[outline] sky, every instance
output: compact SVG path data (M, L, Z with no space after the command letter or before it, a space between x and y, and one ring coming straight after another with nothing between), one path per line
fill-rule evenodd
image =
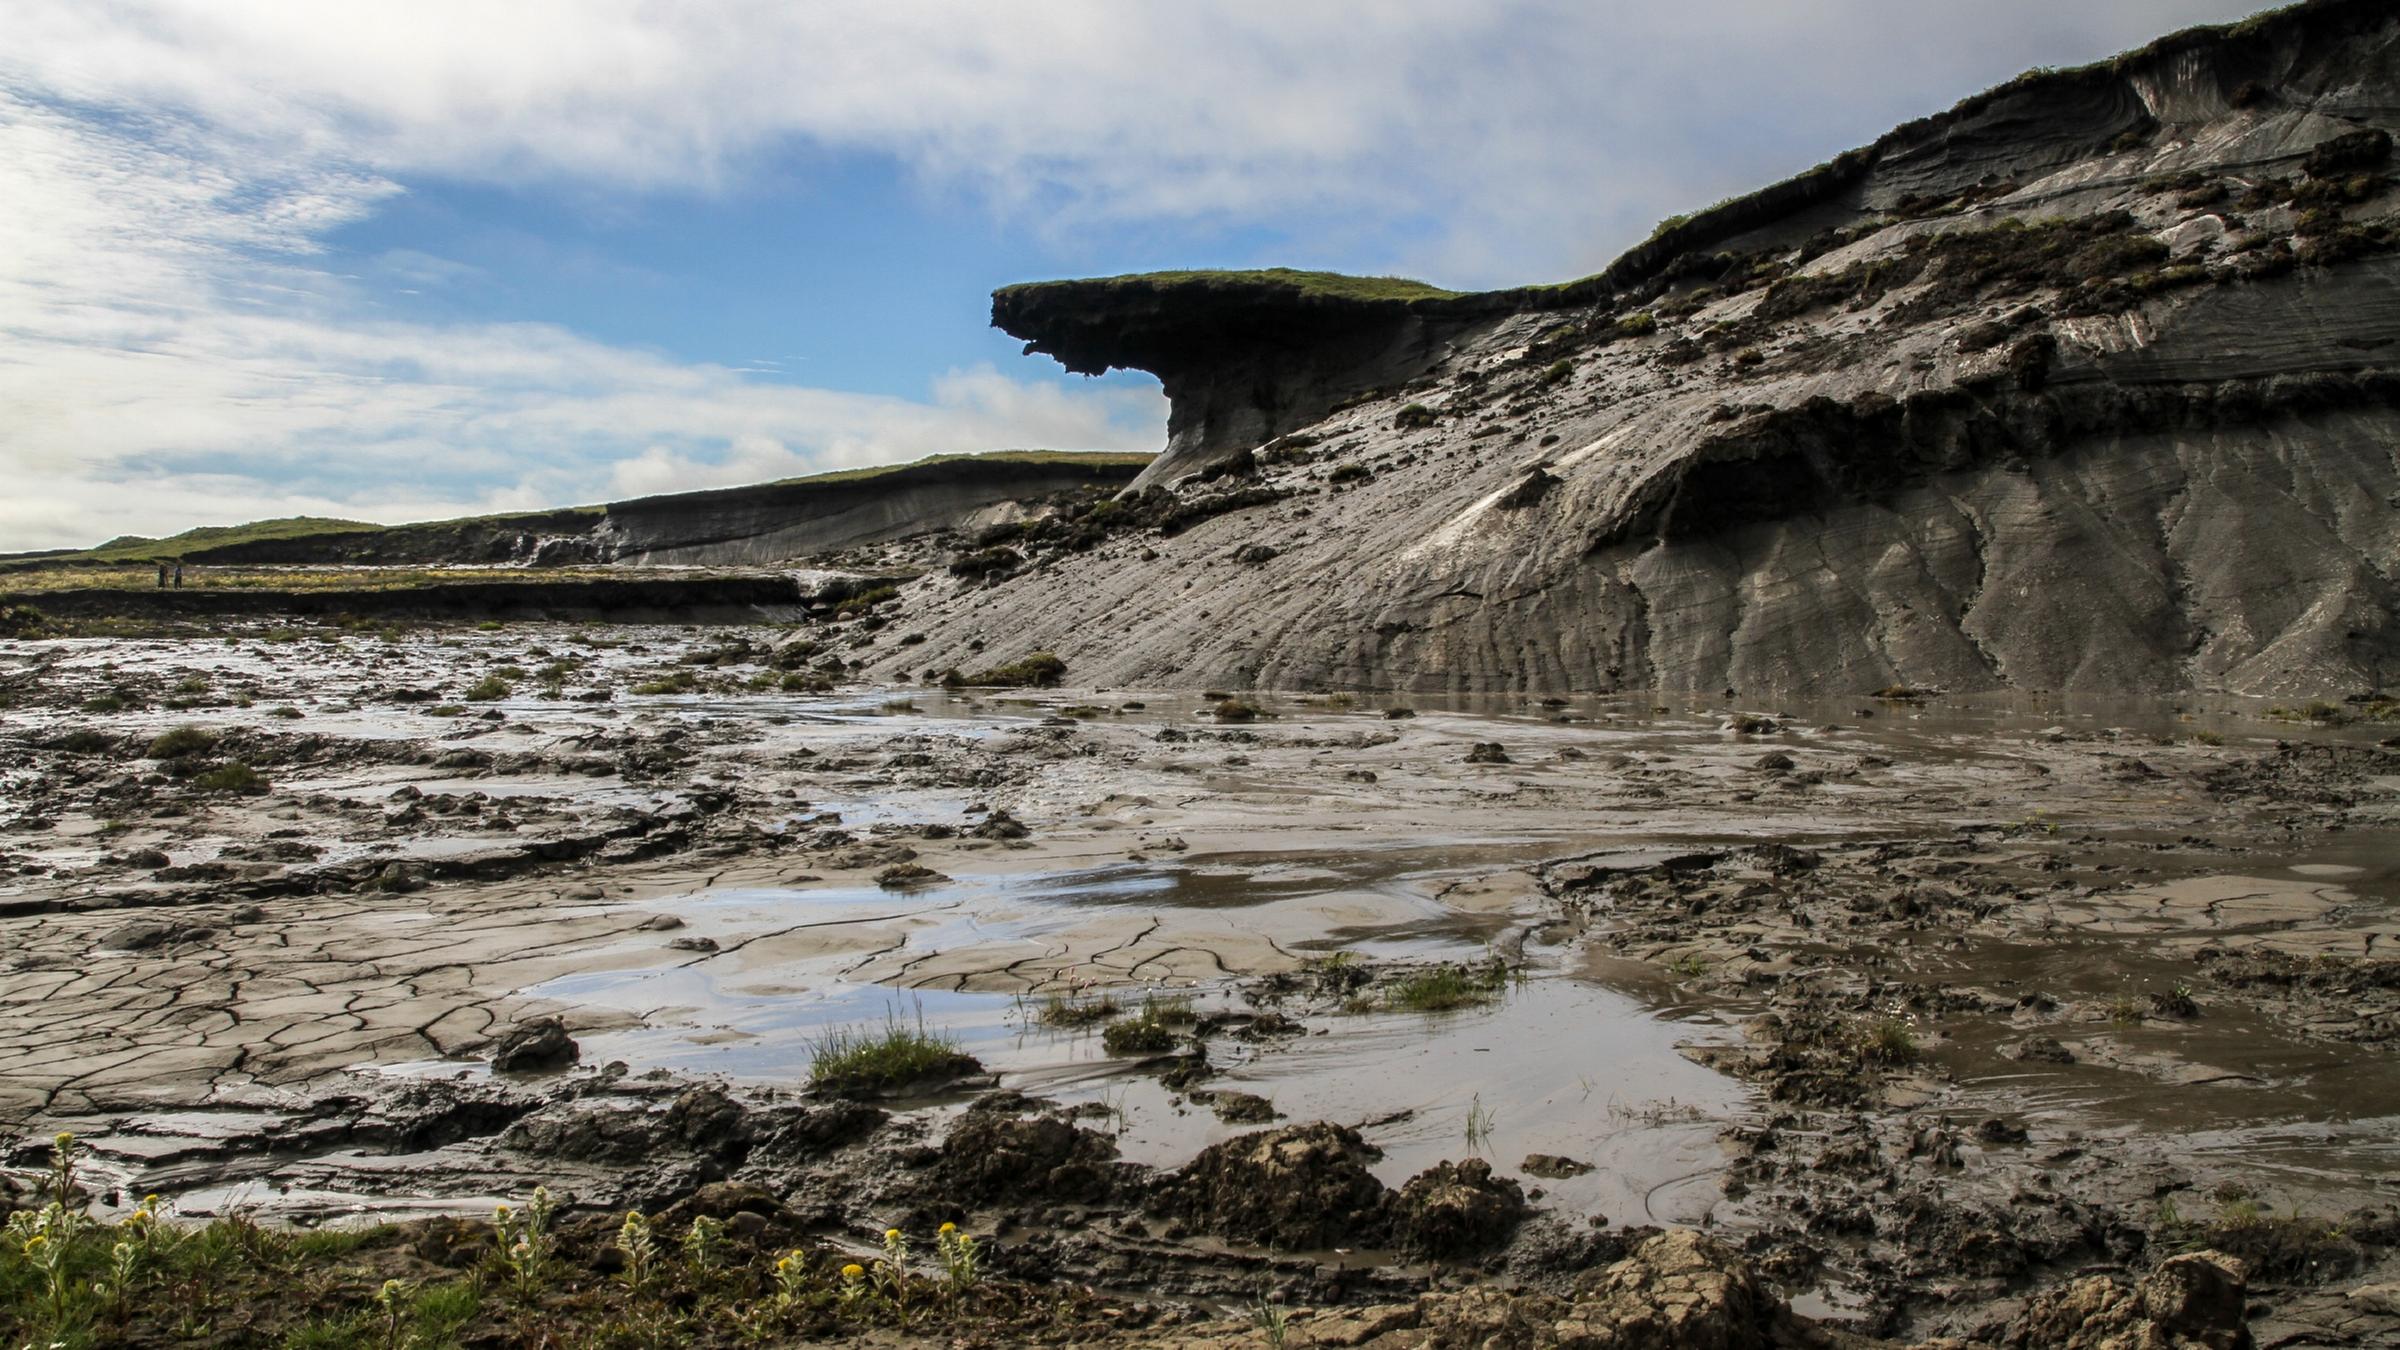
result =
M1788 175L2026 69L2094 60L2177 28L2253 12L2242 0L1174 0L508 0L183 0L0 0L0 553L301 513L391 522L579 503L994 448L1157 449L1167 410L1149 376L1070 377L988 327L988 292L1008 282L1167 268L1289 266L1413 276L1462 289L1567 279L1596 270L1662 219Z

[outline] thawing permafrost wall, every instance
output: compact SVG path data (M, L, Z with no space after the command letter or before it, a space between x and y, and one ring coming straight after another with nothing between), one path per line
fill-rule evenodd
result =
M2131 695L2193 688L2303 696L2361 687L2400 671L2400 262L2388 257L2173 293L2129 313L2059 323L2060 355L2038 391L1990 378L2007 354L1960 351L1954 324L1884 325L1875 313L1829 321L1856 354L1827 368L1730 386L1659 368L1632 345L1609 349L1594 367L1596 394L1525 419L1561 439L1550 447L1478 439L1468 425L1396 431L1391 400L1354 409L1323 429L1378 472L1367 487L1325 493L1320 469L1278 475L1305 495L1215 519L1173 539L1123 544L984 590L937 579L923 587L929 643L907 654L911 670L977 639L995 653L1042 645L1062 652L1080 684L1458 691L1667 689L1860 693L1891 684ZM1503 366L1545 316L1503 320L1460 340L1458 364ZM1503 501L1537 462L1557 483L1528 506ZM1263 563L1233 560L1250 543L1275 550ZM1742 398L1752 413L1727 422L1720 409Z

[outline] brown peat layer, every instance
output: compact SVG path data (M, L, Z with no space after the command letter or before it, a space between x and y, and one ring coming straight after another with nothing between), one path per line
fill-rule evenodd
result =
M810 630L514 626L0 643L0 1112L18 1204L31 1204L55 1131L78 1136L87 1196L105 1218L152 1192L179 1223L246 1215L272 1228L447 1223L546 1186L576 1215L688 1214L701 1192L766 1214L771 1240L871 1257L887 1227L976 1233L990 1279L1091 1299L1090 1314L953 1332L1192 1344L1261 1343L1268 1295L1292 1344L1702 1344L1700 1328L1594 1333L1680 1308L1741 1345L1938 1337L2040 1345L2053 1322L2168 1318L2166 1287L2233 1281L2232 1316L2262 1343L2369 1343L2398 1332L2391 1156L2399 1142L2400 756L2380 704L1881 698L1755 706L1674 699L1419 701L856 685L809 664ZM833 1050L898 1029L941 1050L882 1079L831 1074ZM598 1281L614 1247L593 1237L574 1277Z

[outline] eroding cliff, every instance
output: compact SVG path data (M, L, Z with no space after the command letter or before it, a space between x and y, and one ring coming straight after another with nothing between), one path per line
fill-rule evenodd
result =
M995 322L1075 370L1153 369L1175 402L1169 451L1143 476L1142 519L1187 496L1240 503L1172 536L1131 527L1084 538L1049 561L927 582L928 641L906 660L939 669L956 650L1049 647L1091 682L1460 690L1665 688L1860 692L1891 684L2144 694L2192 688L2307 695L2389 681L2400 660L2400 208L2389 133L2400 123L2400 14L2366 0L2328 0L2220 29L2194 30L2090 69L2030 75L1788 181L1671 226L1597 276L1559 287L1479 294L1307 274L1190 274L1014 287L995 296Z

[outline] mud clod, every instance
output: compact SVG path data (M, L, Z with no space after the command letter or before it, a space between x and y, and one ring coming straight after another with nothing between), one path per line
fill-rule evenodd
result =
M941 1146L939 1164L944 1178L963 1199L1051 1200L1084 1203L1102 1200L1113 1189L1116 1143L1105 1135L1079 1127L1053 1108L1014 1092L999 1092L980 1098L955 1124Z
M1191 1220L1220 1235L1284 1249L1311 1249L1354 1244L1380 1237L1386 1228L1393 1196L1368 1168L1382 1154L1351 1128L1324 1121L1247 1134L1210 1146L1162 1186L1157 1208Z
M580 1048L560 1020L554 1017L544 1017L520 1024L502 1037L495 1046L491 1063L496 1071L507 1073L533 1073L559 1070L580 1060Z
M1459 1162L1444 1162L1410 1179L1400 1190L1392 1214L1395 1244L1414 1253L1439 1258L1489 1251L1505 1242L1530 1212L1520 1184L1511 1179L1494 1177L1487 1162L1471 1159Z
M2254 1343L2243 1319L2247 1271L2241 1260L2213 1250L2173 1257L2132 1287L2106 1276L2091 1276L2036 1296L1999 1342L2010 1350L2124 1350L2135 1347L2173 1347L2179 1350L2245 1350Z

